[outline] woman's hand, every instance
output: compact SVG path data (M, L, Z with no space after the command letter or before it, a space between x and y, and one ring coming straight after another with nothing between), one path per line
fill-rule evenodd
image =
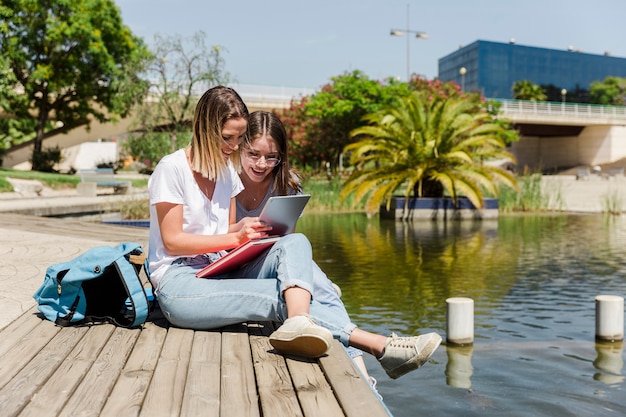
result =
M268 232L272 229L272 227L260 221L258 217L245 217L235 224L231 226L231 231L236 232L242 244L250 240L262 238L268 236Z

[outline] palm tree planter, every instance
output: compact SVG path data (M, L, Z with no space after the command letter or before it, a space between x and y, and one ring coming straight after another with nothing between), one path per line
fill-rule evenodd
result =
M392 197L388 211L386 204L380 206L380 218L400 220L436 220L493 219L498 217L498 199L494 198L487 198L483 199L483 208L478 208L468 199L464 197L458 197L456 206L451 197L435 198L430 198L426 197L418 198L409 198L408 204L405 211L406 197Z
M506 150L505 138L508 132L502 124L496 123L491 115L475 103L462 97L432 98L416 92L395 103L363 118L366 125L354 129L351 134L357 141L345 147L354 169L343 185L340 197L344 198L354 193L354 204L364 201L367 214L372 216L390 201L390 217L395 218L483 218L497 215L497 200L485 198L485 194L497 197L499 192L498 183L517 189L516 180L512 174L499 166L487 162L497 160L513 160L513 156ZM410 203L405 213L405 201Z

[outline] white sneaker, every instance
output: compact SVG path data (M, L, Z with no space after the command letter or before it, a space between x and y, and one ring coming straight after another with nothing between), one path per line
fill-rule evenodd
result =
M379 360L380 363L386 372L391 378L395 379L409 372L422 366L431 356L440 344L442 340L441 336L434 332L418 336L408 337L399 337L393 333L387 339L383 355Z
M276 330L270 335L269 339L270 343L279 353L295 355L311 358L316 358L321 356L327 352L332 342L333 338L332 333L327 329L316 324L314 320L307 314L303 314L288 319Z

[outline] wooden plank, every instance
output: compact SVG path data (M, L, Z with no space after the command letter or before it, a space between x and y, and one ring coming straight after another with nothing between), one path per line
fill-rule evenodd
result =
M167 334L167 329L152 323L146 323L114 388L99 417L138 416L147 393Z
M244 327L240 332L222 331L222 348L221 405L220 416L260 417L257 393L249 341L247 331Z
M183 400L181 416L214 416L219 417L220 407L221 350L221 333L214 331L195 331L185 391Z
M271 331L267 325L260 324L249 324L250 344L262 414L266 416L283 416L298 417L303 415L285 360L284 356L274 353L267 337ZM332 415L330 414L318 414L322 415Z
M373 393L368 383L361 375L339 341L335 340L327 354L319 359L320 364L329 381L346 416L351 417L360 417L366 415L369 417L389 417L390 414L386 408Z
M47 380L50 376L59 366L71 350L76 342L80 340L87 331L87 328L69 328L62 332L56 332L55 337L51 339L49 343L44 346L39 353L20 370L0 392L0 410L4 410L2 414L6 417L16 416L24 407L30 399ZM52 326L54 326L50 323L46 323Z
M140 416L151 417L173 417L181 415L182 397L185 389L186 379L192 345L194 331L170 327L168 331L158 363L141 411Z
M20 316L1 330L0 335L0 358L3 358L6 353L18 346L19 342L35 328L41 321L36 315L37 311L37 307L33 307Z
M36 356L43 347L47 345L54 336L58 333L60 328L38 318L39 322L31 331L18 341L17 347L6 352L2 357L2 362L5 366L0 367L0 388L4 387L29 361Z
M22 412L19 417L57 416L67 402L71 392L74 392L90 369L111 336L115 327L111 325L100 325L87 328L87 332L79 341L73 343L73 349L54 373L32 399ZM70 329L63 329L62 333Z
M98 416L124 366L132 348L142 330L121 328L117 327L113 332L107 343L81 383L73 393L65 406L59 415L66 417L84 416L82 417Z
M287 364L294 384L305 416L309 417L324 416L344 416L344 413L324 375L317 360L310 359L287 357Z
M347 415L389 416L388 412L375 396L340 344L336 341L329 354L316 361L274 354L266 336L274 329L271 323L255 323L222 329L223 333L169 328L164 320L145 324L143 330L118 328L111 325L61 328L36 316L34 308L0 331L0 377L5 380L4 389L0 389L0 408L2 416L34 417L63 415L114 416L161 415L165 416L188 415L235 415L239 416L286 415L292 416Z

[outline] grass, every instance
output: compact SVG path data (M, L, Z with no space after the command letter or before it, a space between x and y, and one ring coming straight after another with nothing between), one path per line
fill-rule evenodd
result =
M616 215L620 215L622 212L623 200L619 191L615 190L611 190L607 195L603 196L602 202L603 212L610 214Z
M80 181L80 177L75 175L55 173L50 173L34 171L24 171L0 167L0 192L13 192L13 188L7 178L34 180L41 182L44 185L54 190L66 189L71 188L75 188ZM144 178L134 179L130 179L133 187L140 188L147 187L147 179ZM118 175L123 178L123 172L119 171Z
M125 220L145 220L150 218L149 210L149 198L136 198L134 199L126 200L116 204L114 210L120 213L121 217Z
M80 178L71 175L63 174L49 173L34 171L23 171L0 167L0 192L9 192L13 191L13 188L7 179L8 178L35 180L39 181L46 186L55 190L75 187L80 182Z
M326 177L318 176L306 178L303 182L303 189L306 194L311 194L311 198L307 206L307 211L326 212L340 212L363 211L363 207L352 207L353 198L350 197L344 201L339 200L339 195L341 188L341 179L337 177L333 177L329 181Z
M499 209L503 212L540 212L552 210L561 210L563 206L563 200L560 188L552 189L542 189L542 175L539 173L532 173L518 177L519 192L507 187L501 188L499 195Z

